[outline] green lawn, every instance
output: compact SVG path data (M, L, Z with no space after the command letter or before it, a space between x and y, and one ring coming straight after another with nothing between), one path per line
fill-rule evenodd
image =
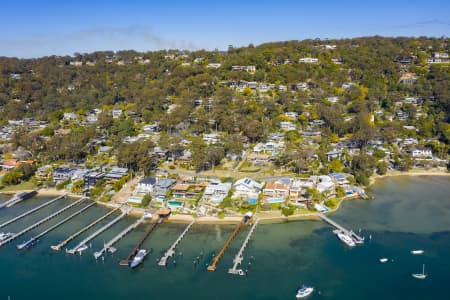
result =
M37 189L37 187L33 182L29 181L25 182L23 182L17 185L13 185L4 187L5 188L0 189L0 192L15 192L23 190L33 190Z

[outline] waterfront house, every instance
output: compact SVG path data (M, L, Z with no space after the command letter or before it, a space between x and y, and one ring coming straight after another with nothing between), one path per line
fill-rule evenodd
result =
M53 177L53 182L58 183L62 181L64 181L71 178L75 171L75 169L66 167L59 167L54 170L52 175Z
M223 201L223 200L228 194L231 189L232 185L230 182L228 182L222 183L221 181L217 180L213 180L209 182L204 191L203 198L208 201L215 203L219 203Z
M153 190L152 195L154 198L161 199L161 198L164 199L167 193L170 189L176 182L176 180L168 178L162 178L164 179L159 179L157 180Z
M258 198L259 195L263 187L263 184L259 183L252 179L248 178L243 178L238 180L234 183L234 185L235 191L233 195L234 198Z
M325 192L334 193L335 191L335 185L331 177L326 175L323 175L318 177L319 182L317 184L316 189L321 193Z
M104 179L105 175L105 173L97 171L93 171L84 175L83 180L84 180L84 184L86 189L89 189L93 187L100 181Z
M286 198L289 194L289 185L278 181L273 181L275 182L268 182L263 190L263 195L267 198L282 198L282 199Z
M172 196L177 199L186 199L190 198L190 199L194 198L197 193L195 191L195 187L193 184L183 183L177 183L171 188L172 192Z
M45 165L39 168L38 168L35 174L36 179L41 180L46 180L50 177L51 173L51 169L52 169L50 165Z
M139 181L136 187L135 192L139 194L150 194L154 191L156 184L157 181L155 177L147 177Z

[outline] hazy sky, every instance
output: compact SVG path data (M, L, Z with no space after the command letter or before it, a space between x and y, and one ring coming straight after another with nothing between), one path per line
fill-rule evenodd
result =
M0 56L36 57L55 54L59 55L100 50L113 50L132 49L143 51L172 48L191 49L226 49L229 45L240 46L280 40L299 40L307 38L338 38L374 35L393 36L450 36L450 0L399 1L393 0L334 0L315 0L311 1L295 0L253 1L249 0L205 1L179 1L175 0L153 1L130 0L126 1L81 0L39 1L4 0L1 4L0 31Z

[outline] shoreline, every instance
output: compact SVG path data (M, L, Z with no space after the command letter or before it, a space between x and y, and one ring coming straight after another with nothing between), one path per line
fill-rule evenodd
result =
M450 176L450 172L447 171L442 169L433 169L427 170L417 169L413 169L405 172L403 171L390 171L383 175L381 175L375 174L370 177L369 181L370 181L366 188L372 186L377 180L392 177L397 177L406 176L410 177L421 176Z
M195 217L189 214L179 214L175 213L170 215L164 222L175 223L189 223L195 219L197 224L235 224L241 221L244 216L227 216L222 218L210 216ZM450 173L443 169L420 170L414 169L406 172L398 171L390 171L383 175L374 174L370 178L370 183L363 188L368 188L375 184L377 180L386 178L406 176L410 177L421 176L450 176ZM316 212L309 212L311 213L297 214L286 216L281 215L277 216L267 216L258 218L261 223L266 224L277 224L291 221L312 220L319 220L318 213ZM38 189L38 195L47 196L59 196L67 192L65 190L47 189ZM340 209L343 202L347 200L360 199L359 197L353 195L341 198L336 207L327 212L327 214L332 214ZM147 210L142 208L132 207L129 213L130 216L141 217ZM122 205L118 203L113 203L96 201L97 204L111 209L117 208ZM10 192L0 192L2 194L10 195L15 193L18 191ZM80 197L82 196L68 193L69 197Z

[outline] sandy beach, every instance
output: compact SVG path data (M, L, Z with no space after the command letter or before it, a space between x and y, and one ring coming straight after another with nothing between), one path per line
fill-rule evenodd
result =
M379 175L375 174L370 178L370 181L369 186L373 185L376 181L377 179L381 179L389 177L406 176L450 176L450 173L444 169L431 169L427 170L417 169L413 169L411 170L406 172L398 171L390 171L383 175Z

